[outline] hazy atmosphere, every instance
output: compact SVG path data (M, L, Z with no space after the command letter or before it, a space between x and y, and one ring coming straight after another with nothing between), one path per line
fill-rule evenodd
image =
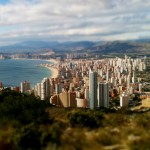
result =
M60 41L74 41L87 40L91 41L112 40L124 40L144 38L149 38L150 32L150 24L149 26L150 18L150 0L129 0L131 1L123 0L81 0L83 1L75 0L54 0L56 1L48 0L0 0L0 46L5 45L16 43L21 41L34 39L37 40Z

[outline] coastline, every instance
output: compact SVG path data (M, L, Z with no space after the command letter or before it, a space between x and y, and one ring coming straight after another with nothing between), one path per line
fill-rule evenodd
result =
M48 59L45 61L52 62L54 64L58 64L59 62L59 60L53 59Z
M58 70L58 69L51 67L47 67L50 71L51 69L52 75L51 74L50 78L57 78L59 73Z
M43 67L44 67L50 70L51 72L50 78L57 78L59 74L59 70L57 68L57 64L56 63L54 64L41 64L38 66ZM50 60L50 62L51 62L51 61Z
M57 78L59 73L59 72L56 65L60 62L59 61L55 59L51 59L53 58L45 60L46 61L54 63L50 65L51 64L41 64L41 66L48 68L51 72L52 73L50 77L51 78Z
M59 70L57 69L58 67L59 61L58 61L54 59L50 59L46 60L40 62L39 61L44 59L32 59L18 58L19 59L15 58L13 59L9 59L13 61L12 62L11 65L8 64L11 62L3 60L2 60L4 63L5 64L11 67L15 65L12 65L15 60L19 60L17 63L18 63L18 67L20 67L20 64L26 65L25 66L25 68L28 68L28 65L31 66L33 65L32 69L34 70L33 68L37 69L37 73L34 78L32 74L25 75L27 74L23 73L25 74L17 73L10 75L12 73L8 73L8 78L2 75L1 74L0 82L3 82L3 85L5 85L5 87L9 87L11 86L13 87L20 86L20 83L24 81L29 81L32 89L36 84L41 82L43 78L47 77L48 78L57 78L59 74ZM33 62L29 62L33 60L38 60L39 62L39 63L37 61L37 64ZM46 71L42 71L45 69L43 68L37 68L38 66L45 67L46 69ZM22 61L22 60L26 60L27 62L22 63L18 62L21 61ZM3 67L3 63L2 62L1 64L2 68ZM12 76L16 77L13 80ZM19 74L20 77L18 77L18 74ZM29 70L30 72L30 68L29 66ZM41 63L43 64L40 65L40 63ZM11 70L10 68L9 70ZM0 71L2 71L1 69ZM50 62L52 63L49 63Z
M58 68L57 70L56 66L52 66L58 64L59 61L55 59L50 58L52 59L35 59L21 58L11 58L14 60L43 60L49 62L53 63L52 64L51 66L46 64L41 64L40 66L48 68L51 72L52 73L50 77L51 78L57 78L59 73Z
M12 58L10 59L17 60L41 60L51 62L54 64L58 64L59 61L55 59L50 58L52 59L34 59L30 58L32 59L28 58Z

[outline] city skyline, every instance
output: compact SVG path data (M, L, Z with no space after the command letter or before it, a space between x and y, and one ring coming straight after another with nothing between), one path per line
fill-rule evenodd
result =
M64 0L58 0L54 1L44 0L5 0L0 0L0 46L12 44L27 40L32 40L63 41L78 41L82 40L99 41L125 40L145 38L149 38L149 29L150 13L149 9L150 3L148 0L143 1L141 0L133 0L129 1L121 0L100 0L102 1L94 0L93 1L87 0L82 1Z

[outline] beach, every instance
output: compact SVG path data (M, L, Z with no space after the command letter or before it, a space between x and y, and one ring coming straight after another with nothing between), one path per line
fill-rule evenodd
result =
M51 79L52 78L57 78L58 76L58 72L59 74L58 69L51 67L46 67L52 71Z
M51 74L50 78L57 78L59 73L58 68L57 70L56 65L52 64L53 65L47 64L40 64L41 67L45 67L49 69L50 71L51 69L52 75Z
M59 73L58 68L57 70L57 65L59 62L59 60L53 59L48 59L43 61L46 61L54 63L50 65L48 64L41 64L40 66L48 68L50 70L51 70L52 73L51 78L57 78ZM12 58L15 60L44 60L42 59L34 59L20 58Z
M50 62L54 63L51 65L47 65L44 67L46 67L52 71L51 79L52 78L57 78L59 73L58 68L57 70L57 65L59 62L59 60L53 59L47 59L49 60L45 60Z
M40 66L48 68L50 70L51 70L52 73L51 78L57 78L59 73L58 69L57 68L57 64L60 62L58 60L54 59L49 59L45 61L51 62L54 64L41 64Z
M50 71L51 69L52 75L51 74L50 78L57 78L59 73L58 69L53 66L52 66L45 64L41 64L40 66L48 68Z

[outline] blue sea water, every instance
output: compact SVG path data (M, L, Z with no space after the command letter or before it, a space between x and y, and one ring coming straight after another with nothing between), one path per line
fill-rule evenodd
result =
M43 67L39 67L38 65L47 63L52 64L52 63L47 61L41 60L24 60L18 59L20 60L9 59L5 59L7 60L0 60L0 82L2 82L4 86L20 86L20 83L24 81L29 81L31 85L32 88L36 83L41 82L41 81L44 77L48 77L52 75L52 72L48 69Z

